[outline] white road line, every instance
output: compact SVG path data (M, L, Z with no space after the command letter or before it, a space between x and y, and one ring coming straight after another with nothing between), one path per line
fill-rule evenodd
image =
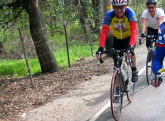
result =
M106 105L95 114L89 121L95 121L104 111L110 107L110 100ZM139 75L141 75L146 68L147 67L143 67L138 74Z
M110 100L106 105L93 116L89 121L95 121L106 109L110 107Z
M138 75L141 75L146 68L146 66L144 67L139 71L141 72L138 72Z

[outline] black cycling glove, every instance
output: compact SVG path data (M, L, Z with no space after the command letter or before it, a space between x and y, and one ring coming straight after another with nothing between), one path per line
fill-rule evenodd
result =
M141 33L140 37L144 37L146 35L143 33Z
M104 48L103 47L99 47L97 53L96 51L97 56L99 54L103 54L104 50Z
M134 46L132 45L130 45L127 50L128 50L128 52L132 54L134 57Z

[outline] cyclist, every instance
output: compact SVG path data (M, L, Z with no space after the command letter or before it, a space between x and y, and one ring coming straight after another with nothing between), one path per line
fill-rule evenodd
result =
M113 44L113 48L114 48L117 50L122 50L126 49L130 50L131 54L130 55L134 60L132 64L132 82L136 82L138 79L138 72L136 66L136 57L134 53L134 48L136 44L137 34L137 19L135 14L133 10L128 7L127 8L128 1L126 0L112 0L112 3L113 9L107 12L105 16L103 24L102 29L100 36L100 42L98 51L96 52L96 56L99 60L101 56L102 56L106 39L106 37L110 28L111 28L113 35L114 40ZM114 65L116 65L115 56L116 55L113 55ZM122 56L122 53L121 54Z
M142 14L141 18L142 22L142 32L140 36L140 37L144 37L145 31L146 33L146 27L147 29L147 35L158 35L158 34L160 31L159 26L163 21L165 16L164 12L161 8L157 8L156 3L157 5L157 1L155 0L146 0L146 4L147 8ZM150 45L150 38L147 38L146 41L146 47L148 48Z
M152 86L157 87L159 87L161 83L163 80L160 73L157 72L163 67L163 60L165 56L165 22L163 22L160 26L160 32L158 36L158 38L156 44L156 50L153 62L153 72L155 75L155 76L151 81ZM158 76L158 81L156 81L156 80Z

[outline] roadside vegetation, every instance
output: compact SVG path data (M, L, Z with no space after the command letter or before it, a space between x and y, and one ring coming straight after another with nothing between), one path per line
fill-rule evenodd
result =
M0 59L1 63L0 64L1 71L0 69L0 77L3 76L8 77L21 77L28 76L28 69L26 65L26 61L23 57L23 59L4 59ZM89 52L90 48L89 44L80 44L82 45L78 45L69 47L69 53L70 63L73 64L77 64L78 60L85 57L91 57L91 53ZM66 48L65 47L63 48L58 50L53 53L56 55L57 61L61 68L64 67L68 67L69 70L68 63L68 57L66 52ZM32 58L28 58L28 63L29 63L32 74L40 74L41 72L40 64L39 63L38 59ZM96 52L96 50L98 47L98 42L94 42L93 45L94 52Z
M28 71L24 57L20 40L20 36L17 28L21 28L21 32L23 36L27 57L28 55L28 62L30 66L31 72L34 74L39 74L43 72L42 68L46 69L46 73L52 72L52 68L47 68L51 66L50 65L55 66L60 68L64 67L68 67L68 55L71 64L76 64L81 58L86 57L91 57L96 51L98 47L98 42L99 38L100 28L102 24L102 12L103 14L102 2L97 0L58 0L51 0L49 1L43 0L39 2L40 11L43 16L43 20L41 16L38 22L44 23L40 28L36 30L35 26L33 26L33 30L30 29L31 22L35 21L33 14L38 14L33 12L33 7L29 10L28 10L31 6L22 5L25 3L31 3L35 6L34 1L37 3L38 0L10 0L12 4L8 4L10 1L2 0L0 3L0 15L3 17L0 21L0 25L1 29L0 34L0 78L7 77L7 78L14 77L21 77L28 76ZM145 0L133 1L129 1L129 7L133 9L137 16L139 24L139 33L141 28L140 19L141 14L145 9ZM158 1L158 6L162 8L165 6L163 0ZM43 38L39 38L39 37L43 35L39 33L41 32L43 27L44 29ZM66 38L68 43L68 54L67 56ZM49 63L47 67L47 63L53 60L54 57L55 59L49 66ZM49 57L44 55L50 55L51 60L44 59ZM32 35L37 34L38 38L35 36ZM34 19L28 19L32 17ZM46 51L46 52L41 51L43 50ZM32 13L26 14L30 12ZM41 43L39 42L44 41Z

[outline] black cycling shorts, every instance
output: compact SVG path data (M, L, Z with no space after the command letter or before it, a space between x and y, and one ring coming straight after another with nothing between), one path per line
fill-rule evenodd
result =
M117 39L116 37L112 38L114 39L113 42L113 48L116 50L121 50L128 49L130 41L130 37L129 37L125 39ZM117 55L113 54L114 65L116 66L116 57L115 56ZM120 53L120 56L124 55L122 54L124 53Z
M158 35L158 29L154 29L150 27L147 27L147 35ZM149 47L151 45L150 38L146 38L146 47Z

